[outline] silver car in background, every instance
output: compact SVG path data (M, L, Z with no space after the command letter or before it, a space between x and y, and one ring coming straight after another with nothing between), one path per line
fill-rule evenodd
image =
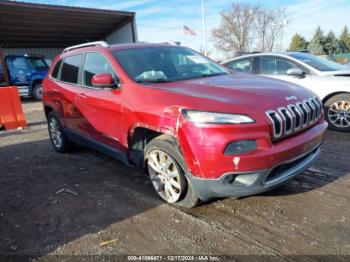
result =
M296 52L286 52L282 53L259 53L237 57L224 62L222 64L233 71L260 75L277 79L283 80L294 83L307 88L311 90L321 98L324 104L325 116L330 128L339 131L350 132L350 68L336 63L323 58L318 57L308 53Z

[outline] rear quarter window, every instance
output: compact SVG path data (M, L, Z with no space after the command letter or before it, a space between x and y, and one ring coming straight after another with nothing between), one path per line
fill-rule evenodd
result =
M59 60L55 65L53 70L51 76L52 77L56 79L58 79L58 74L60 69L61 63L62 65L62 60Z
M80 55L69 56L71 57L64 58L61 70L61 75L60 80L66 82L76 84L78 83L79 75L80 68L82 60L82 54L78 54Z

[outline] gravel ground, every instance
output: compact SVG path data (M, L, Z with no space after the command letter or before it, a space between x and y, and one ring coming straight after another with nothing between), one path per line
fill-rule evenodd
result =
M41 104L27 99L24 103L24 108L29 124L29 129L0 133L0 255L26 255L41 256L45 258L50 255L108 255L112 254L155 255L187 255L191 254L222 255L272 255L289 260L288 255L350 255L350 134L329 131L320 158L313 167L285 185L264 194L240 199L226 199L214 201L191 210L181 210L165 204L159 200L153 191L147 177L136 169L128 167L113 159L83 147L78 149L74 153L62 155L55 152L50 143Z

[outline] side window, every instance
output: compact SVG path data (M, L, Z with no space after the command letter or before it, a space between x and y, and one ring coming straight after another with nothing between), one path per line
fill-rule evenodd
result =
M84 67L83 72L83 85L92 87L92 77L97 74L111 74L116 81L117 77L117 76L114 70L111 65L104 56L98 53L87 53L86 55Z
M56 79L58 78L58 74L60 69L61 63L62 65L62 60L59 60L55 65L55 66L52 72L51 76Z
M69 56L71 57L64 58L61 71L61 79L59 80L66 82L76 84L78 83L79 71L82 59L82 55L80 53L79 55Z
M14 58L12 64L13 62L13 66L15 69L22 70L26 70L28 69L28 65L25 58L23 57L17 57L19 58Z
M260 57L260 74L265 75L287 75L287 71L292 68L298 68L298 66L293 63L288 61L284 59L273 57Z
M253 58L249 58L247 59L243 59L236 61L228 62L230 63L226 64L226 67L237 72L249 73L253 73Z

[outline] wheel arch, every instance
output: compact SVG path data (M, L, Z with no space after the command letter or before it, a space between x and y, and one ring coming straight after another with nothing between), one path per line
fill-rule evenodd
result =
M336 95L342 94L346 94L350 95L350 92L344 91L336 91L338 92L334 92L329 94L325 97L322 99L322 103L324 104L331 98Z
M33 80L32 78L29 87L30 85L30 92L32 93L36 85L41 84L42 84L43 80L42 78L38 78L34 77Z
M48 104L44 104L44 112L47 120L48 115L51 111L55 111L54 110L52 106Z
M128 144L130 151L130 155L131 159L135 164L143 169L145 164L144 157L144 150L149 142L153 139L160 136L164 136L178 143L178 141L176 137L173 133L163 129L159 128L160 129L153 128L149 126L138 126L130 131L128 137Z
M38 79L33 79L31 83L31 87L34 88L36 85L41 84L42 84L43 80L44 79L36 78Z

